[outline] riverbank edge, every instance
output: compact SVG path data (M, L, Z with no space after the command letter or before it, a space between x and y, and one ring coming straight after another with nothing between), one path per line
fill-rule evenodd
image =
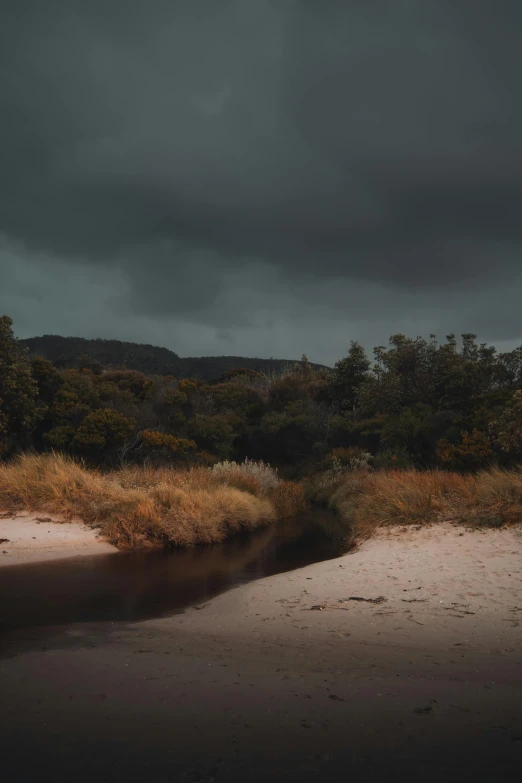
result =
M19 565L91 555L111 554L120 551L103 538L100 530L90 527L80 520L66 520L44 512L18 512L0 511L0 568Z
M421 529L397 528L378 531L355 550L337 558L319 562L297 570L261 579L220 594L202 607L187 609L184 614L160 620L145 621L145 627L183 632L190 637L221 637L255 649L258 644L303 643L326 643L340 648L355 642L379 647L465 649L500 650L507 651L522 647L522 525L500 529L466 530L447 522L434 524Z

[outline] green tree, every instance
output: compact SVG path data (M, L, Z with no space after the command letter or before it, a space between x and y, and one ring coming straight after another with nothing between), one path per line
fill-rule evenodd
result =
M135 421L111 409L99 409L89 413L78 428L74 437L75 447L88 456L92 454L100 455L111 450L125 442L135 430Z
M51 362L40 357L35 357L31 360L30 367L32 376L36 382L40 401L47 405L52 404L55 396L63 383L61 375Z
M146 456L154 458L160 461L165 461L169 462L175 459L183 457L190 453L194 453L197 447L195 441L188 439L176 437L170 434L151 430L144 430L138 435L139 444L139 448L143 450Z
M432 449L427 436L427 423L432 412L430 407L420 403L403 408L398 415L389 418L383 428L381 439L382 447L392 453L405 453L418 467L425 467L429 463Z
M250 379L251 381L260 380L263 378L262 374L254 370L238 367L237 368L233 368L222 373L217 380L218 383L225 383L236 378L245 379Z
M512 351L498 354L494 369L494 383L496 388L500 388L514 390L522 385L522 347L518 347Z
M445 438L441 439L437 445L437 455L444 467L459 470L472 470L484 467L493 459L493 451L491 447L491 443L486 433L473 429L471 433L467 431L462 432L458 443L451 443Z
M430 342L420 337L414 339L408 338L401 334L396 334L391 337L389 341L390 348L386 349L380 347L375 349L376 366L375 371L379 388L380 413L398 413L402 407L414 405L419 402L430 404L433 398L434 389L433 364L437 349L436 335L430 335Z
M232 414L224 414L206 415L198 414L187 424L187 434L190 439L196 441L198 448L217 455L225 459L230 457L240 419Z
M298 373L304 378L308 380L312 378L314 372L310 363L307 355L303 352L300 362L296 362L294 366L294 372Z
M350 411L355 416L359 393L363 384L371 377L369 372L371 364L366 355L364 348L356 341L351 341L348 355L337 362L330 383L332 400L336 403L341 411Z
M499 449L512 461L522 461L522 390L517 390L513 394L510 400L501 414L497 419L490 423L489 428L489 433L494 445Z
M269 412L264 415L259 425L252 433L252 443L255 455L259 458L278 465L297 463L305 464L310 461L321 461L327 448L326 442L328 423L328 411L310 399L302 399L289 402L283 410Z
M12 330L12 319L5 315L0 317L0 456L6 456L17 448L28 444L30 435L41 415L41 408L38 403L38 386L31 374L31 369L26 353L20 346Z

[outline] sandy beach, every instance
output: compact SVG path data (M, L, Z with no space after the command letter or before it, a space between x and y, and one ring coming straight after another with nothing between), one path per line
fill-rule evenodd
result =
M456 644L490 651L522 642L522 529L464 531L448 523L421 529L396 529L363 543L358 551L342 558L313 565L301 570L260 581L216 598L205 612L188 611L185 616L167 621L194 632L213 632L219 627L222 633L248 638L252 634L278 636L301 640L309 634L325 641L336 636L343 644L358 643L411 647L430 646L445 649Z
M13 515L9 512L0 512L0 566L17 565L85 555L98 554L118 551L99 536L98 531L84 525L80 520L64 521L44 512L40 513L19 512Z
M522 764L522 531L516 528L475 532L444 526L382 534L352 554L240 586L175 616L132 624L78 624L65 630L51 629L41 648L18 652L11 646L0 661L0 684L3 704L2 763L9 779L76 780L233 781L375 779L470 781L517 780Z

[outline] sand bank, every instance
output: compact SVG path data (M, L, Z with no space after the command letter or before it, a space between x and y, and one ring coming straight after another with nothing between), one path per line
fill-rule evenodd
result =
M379 536L352 554L238 587L180 615L133 624L79 624L38 637L30 653L12 647L0 663L0 683L4 716L2 764L8 779L31 780L41 775L43 758L52 781L78 780L175 781L236 782L352 780L449 781L510 781L518 778L522 762L522 634L522 536L517 529L468 533L445 525L429 529Z
M100 554L118 551L99 536L98 531L86 526L80 521L64 522L45 513L18 513L14 516L0 511L0 567L83 555Z
M313 637L315 645L321 640L334 640L343 645L350 643L447 648L457 644L483 649L522 646L522 528L476 531L465 531L448 523L420 529L394 529L362 544L358 551L337 559L314 564L304 569L255 582L217 597L202 611L188 610L185 615L165 621L186 631L212 633L216 631L246 638L273 635L291 640Z

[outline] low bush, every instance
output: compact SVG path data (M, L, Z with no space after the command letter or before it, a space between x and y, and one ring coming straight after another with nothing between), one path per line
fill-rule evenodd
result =
M215 475L225 478L231 475L236 477L241 474L247 476L252 477L259 483L262 493L265 494L270 490L277 486L280 481L277 470L262 461L256 462L247 458L244 462L240 463L226 460L216 464L212 467Z
M326 487L335 485L344 479L345 476L355 471L367 471L371 470L371 466L372 454L362 451L360 455L350 457L347 462L343 462L338 455L333 456L330 461L331 467L323 473L319 483L320 487Z

